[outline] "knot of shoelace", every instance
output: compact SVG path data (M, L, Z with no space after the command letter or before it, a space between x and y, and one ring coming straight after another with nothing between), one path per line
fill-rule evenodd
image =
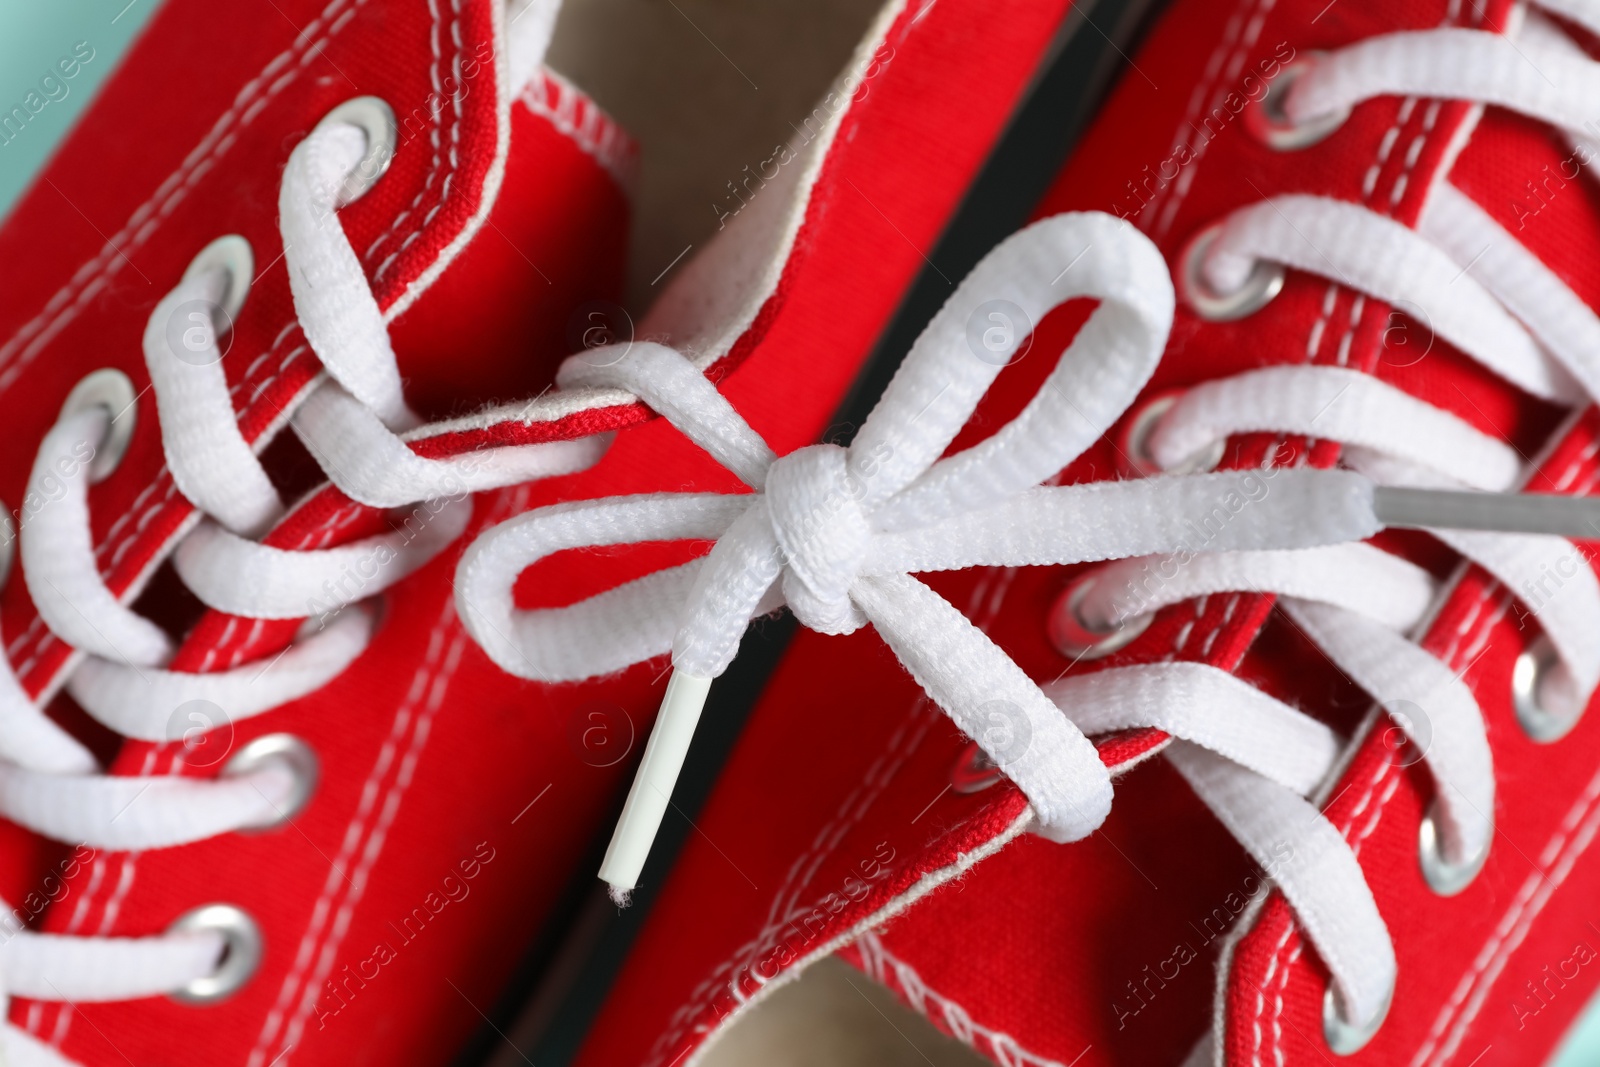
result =
M732 662L750 619L787 605L805 626L825 633L846 634L869 623L924 690L1029 798L1037 832L1055 841L1075 840L1095 830L1110 809L1110 776L1081 729L987 635L913 574L981 566L1055 565L1170 554L1249 552L1342 544L1367 538L1381 528L1373 482L1350 470L1280 470L1267 490L1258 471L1232 471L1086 484L1047 484L1124 414L1147 381L1162 353L1174 306L1170 279L1158 251L1136 231L1103 215L1060 215L1021 231L989 253L935 316L848 447L816 444L779 459L689 356L653 342L598 350L568 360L557 380L564 389L624 389L643 400L756 492L752 493L659 493L553 505L509 520L480 537L462 559L456 582L457 604L473 638L508 673L548 682L596 677L671 652L674 669L652 737L600 875L620 891L634 886L711 684ZM1018 313L1017 345L1052 308L1073 297L1093 297L1099 304L1019 414L977 445L946 455L1013 351L978 353L970 339L1000 302ZM561 608L518 610L511 595L518 573L550 553L583 547L678 540L714 540L710 554Z
M846 449L835 445L815 445L801 449L774 462L767 473L764 504L781 558L781 586L785 601L803 626L827 634L848 634L869 621L849 596L871 546L873 531L866 510L860 505L866 488L849 470Z

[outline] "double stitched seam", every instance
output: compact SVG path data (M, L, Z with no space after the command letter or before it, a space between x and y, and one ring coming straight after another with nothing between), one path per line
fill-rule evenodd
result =
M985 1026L975 1021L968 1010L952 998L929 987L915 968L890 952L877 934L868 932L857 941L867 975L891 989L898 988L903 999L920 1013L932 1019L928 1001L936 1003L945 1029L963 1043L980 1051L1005 1067L1068 1067L1068 1065L1026 1049L1012 1034ZM979 1039L986 1048L979 1048Z
M1543 870L1534 870L1525 881L1515 901L1496 928L1495 936L1485 944L1452 1001L1451 1008L1458 1006L1471 986L1477 986L1467 1010L1457 1021L1447 1041L1434 1059L1435 1064L1445 1064L1454 1054L1512 954L1519 948L1537 917L1589 847L1600 825L1600 775L1596 775L1568 814L1560 830L1541 855ZM1413 1064L1421 1064L1431 1051L1438 1035L1430 1034L1429 1042L1413 1059ZM1581 819L1581 828L1574 825ZM1478 978L1488 977L1480 984Z
M18 331L0 350L0 366L23 347L20 354L0 376L2 392L49 341L70 323L127 259L154 234L199 181L236 142L240 131L229 127L249 125L321 52L321 46L350 22L367 0L350 0L348 9L338 13L348 0L334 0L297 36L295 44L274 58L236 96L234 102L180 166L132 216L98 256L84 264L36 317ZM102 929L110 929L131 886L137 854L115 854L123 872L102 916ZM99 886L104 883L105 854L97 854L86 891L74 911L68 927L81 928ZM65 1040L73 1013L70 1004L60 1004L51 1042L58 1045ZM162 482L165 466L112 528L124 525ZM7 651L13 657L45 627L37 615L23 634ZM23 679L55 637L46 630L47 636L15 672ZM43 1010L37 1002L29 1008L27 1028L37 1034ZM149 774L157 750L151 749L140 775ZM148 516L139 520L136 531L148 523Z
M114 568L124 554L137 540L139 535L162 510L177 497L177 488L164 464L155 478L136 500L134 506L114 523L105 543L97 551L97 557L103 557L109 552L111 557L109 567ZM122 900L130 892L133 885L137 853L127 859L114 896L107 904L102 924L102 933L108 933L114 922ZM269 357L295 335L296 320L291 318L279 332L269 350L251 363L241 381L230 389L230 397L236 397L250 382L251 375L267 365ZM297 359L310 350L302 343L291 350L278 366L269 372L251 394L246 404L246 413ZM21 678L36 664L56 639L53 633L46 629L38 645L17 672ZM52 1041L57 1044L65 1039L72 1012L70 1005L63 1004ZM330 37L347 22L367 0L354 0L354 6L329 28ZM164 482L167 489L159 501L142 512L138 509ZM26 637L40 632L42 620L36 617L25 635L15 645L25 647ZM111 548L115 538L130 521L134 522L115 549ZM176 753L168 773L175 773L181 763ZM303 1013L297 1013L295 1022L301 1028L304 1023ZM453 40L459 45L460 35L458 28L453 31ZM184 499L178 506L188 510L193 508ZM90 902L86 895L79 905L86 909ZM459 17L459 0L453 0L453 8ZM429 2L436 19L438 14L435 3ZM452 169L457 158L453 152L450 157ZM452 654L457 660L461 652L457 648ZM330 10L345 0L336 0L336 5L330 5ZM434 34L437 41L438 28L436 24ZM431 712L425 712L426 717L431 718ZM148 773L148 762L143 773ZM426 218L420 226L426 226ZM381 840L377 848L381 850ZM461 640L458 633L457 642Z
M186 513L194 511L192 504L180 496L164 462L150 483L138 496L131 507L113 523L104 542L95 549L102 573L113 572L129 550L139 543L141 536L153 521L165 514L171 505ZM13 659L26 649L30 639L38 642L15 667L15 673L25 686L34 681L29 677L38 666L45 653L61 641L44 626L42 618L37 616L8 650ZM259 401L261 394L309 350L303 343L293 349L256 389L249 403ZM235 396L249 384L248 377L230 388L230 396ZM44 690L50 680L46 679L29 688L35 692ZM279 335L278 346L290 333L286 330ZM162 490L159 499L150 504L150 498ZM252 368L262 366L259 358Z
M1278 986L1273 998L1272 1040L1274 1064L1283 1065L1282 1022L1287 985L1293 968L1304 949L1292 918L1269 958L1268 976L1278 974ZM1377 181L1403 131L1412 118L1418 100L1408 97L1402 101L1393 124L1380 141L1374 160L1362 177L1363 195L1370 200L1376 189ZM1422 120L1420 132L1414 137L1388 199L1390 212L1399 203L1426 142L1435 132L1440 102L1430 101ZM1307 362L1315 359L1342 286L1330 282L1319 315L1307 337ZM1335 362L1342 367L1348 365L1350 346L1365 303L1363 294L1355 295L1345 331L1336 349ZM1258 987L1255 1018L1252 1022L1252 1066L1261 1067L1261 1013L1266 1009L1264 992ZM1398 786L1398 777L1380 800L1371 822L1351 850L1358 856L1361 842L1375 829L1384 805ZM1386 773L1387 763L1370 781L1355 810L1363 812ZM1459 3L1452 0L1443 24L1452 24L1459 19ZM1287 961L1281 955L1292 942L1293 948ZM1348 837L1349 827L1342 828L1341 835Z
M197 673L207 673L219 662L225 662L229 670L247 661L268 620L235 616L230 616L222 633L208 650ZM304 551L325 548L337 537L343 527L366 510L367 506L354 502L334 510L312 529L304 533L290 551ZM247 621L253 623L247 632L239 634L239 623Z
M1489 974L1489 982L1483 983L1471 1012L1456 1020L1451 1039L1434 1062L1443 1063L1451 1056L1481 1006L1483 996L1492 985L1507 957L1520 942L1525 930L1508 946L1507 941L1516 922L1514 917L1522 914L1542 880L1548 887L1545 900L1566 876L1551 880L1542 869L1534 872L1468 971L1430 1029L1428 1037L1413 1059L1413 1064L1420 1064L1430 1056L1454 1017L1482 977ZM1592 800L1587 791L1569 812L1567 818L1541 857L1541 868L1548 869L1554 863L1581 816L1581 810ZM1592 442L1567 467L1556 482L1562 490L1574 484L1578 471L1593 461L1600 448L1600 441ZM1600 470L1593 470L1583 485L1575 490L1575 495L1589 495L1600 483ZM1582 847L1570 858L1574 862L1589 843L1585 836ZM1543 899L1528 917L1529 921L1543 908ZM1492 585L1482 596L1486 599L1493 590Z
M437 0L428 0L434 20L431 42L435 60L431 73L435 97L439 102L430 131L433 158L425 184L410 204L369 248L366 255L369 261L419 207L436 182L440 181L439 199L396 250L388 255L376 269L373 280L381 280L401 255L427 228L447 200L454 175L459 166L459 140L462 121L462 100L463 88L461 18L460 0L451 0L452 11L449 32L453 49L450 79L455 87L450 97L451 115L448 151L443 148L443 63L440 45L441 27ZM447 157L448 168L441 166Z
M381 853L387 832L410 783L410 772L427 737L427 730L462 651L463 632L456 630L446 665L413 734L400 771L390 784L375 826L367 832L379 782L385 775L433 668L420 669L405 700L396 711L390 734L374 764L344 834L339 858L331 865L294 959L247 1061L247 1067L260 1067L277 1036L298 990L300 998L289 1018L274 1066L283 1063L298 1040L321 992L319 986L331 969L353 914L363 897L368 873ZM442 32L438 0L428 0L432 23L430 42L434 56L431 78L436 92L441 88L443 55L440 46ZM424 194L436 182L444 157L436 151L440 139L437 120L431 133L436 150L425 185L402 217L411 215ZM453 601L448 600L429 640L429 659L433 659L446 626L454 620ZM451 39L456 48L453 63L459 70L459 0L452 0ZM353 879L346 881L345 866L365 837L366 844ZM340 893L345 895L331 928L326 920ZM411 237L423 231L432 214L417 223ZM452 174L458 158L452 151L448 160Z
M1208 60L1203 77L1191 96L1187 111L1172 139L1172 155L1185 148L1191 152L1190 164L1182 169L1175 182L1158 190L1156 195L1140 212L1140 228L1149 231L1143 219L1159 220L1151 235L1158 240L1167 233L1194 180L1194 172L1213 138L1205 136L1195 122L1204 107L1208 111L1221 106L1228 92L1222 85L1237 78L1249 51L1255 44L1267 18L1277 0L1257 0L1258 7L1246 23L1245 12L1251 0L1242 0L1228 21L1222 38ZM1171 189L1171 197L1163 210L1157 210Z
M544 70L529 81L516 100L531 114L542 118L601 166L623 190L631 188L637 163L637 149L629 137L608 115L569 84L549 70ZM556 96L560 102L552 106L549 99Z
M347 880L338 862L332 865L297 953L294 970L287 977L247 1063L252 1067L263 1063L294 994L295 983L304 977L299 999L283 1035L274 1064L287 1064L290 1051L298 1044L353 917L408 790L430 733L432 723L461 659L467 639L454 614L453 600L448 596L430 639L431 664L416 675L406 701L397 712L394 727L362 790L363 803L347 825L340 859L347 861L365 836L358 865ZM384 793L382 805L366 800L376 794L377 784L394 763L395 751L411 719L413 707L425 692L427 696L395 775ZM442 667L437 667L438 651L448 631L452 631ZM337 896L347 887L332 924L324 924ZM369 832L366 823L374 807L379 810ZM307 978L306 971L315 957L315 969Z

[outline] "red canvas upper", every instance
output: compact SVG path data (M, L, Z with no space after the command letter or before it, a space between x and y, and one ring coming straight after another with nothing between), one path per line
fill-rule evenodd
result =
M817 957L839 951L944 1029L1002 1064L1176 1064L1217 1024L1227 1064L1335 1062L1321 1035L1326 972L1270 884L1164 760L1146 760L1165 740L1153 731L1098 739L1103 760L1119 774L1113 815L1091 838L1065 847L1025 834L1026 799L1006 782L969 795L952 789L952 769L968 745L869 630L844 637L800 633L753 715L584 1050L584 1064L686 1064L711 1036ZM1414 226L1430 187L1448 175L1590 303L1600 307L1600 217L1587 184L1531 201L1526 185L1572 153L1549 130L1504 112L1453 102L1383 98L1364 103L1328 141L1297 152L1273 152L1246 132L1238 114L1290 57L1390 32L1452 24L1502 31L1507 9L1436 2L1360 5L1239 0L1178 0L1167 12L1037 213L1102 209L1132 219L1174 263L1191 235L1237 208L1285 192L1340 197ZM1510 592L1471 568L1455 584L1421 644L1467 679L1484 711L1496 772L1497 834L1486 868L1461 895L1444 900L1425 887L1417 863L1418 822L1434 790L1423 766L1401 766L1376 728L1329 791L1328 817L1352 844L1399 955L1399 985L1388 1021L1355 1063L1425 1064L1541 1062L1594 989L1593 939L1584 915L1600 866L1585 857L1596 827L1592 715L1553 746L1529 742L1510 711L1510 669L1539 629ZM1341 285L1291 271L1282 295L1237 323L1206 323L1181 305L1164 360L1146 394L1266 365L1304 362L1360 368L1540 458L1530 491L1592 492L1600 426L1592 412L1567 425L1558 410L1512 390L1404 316ZM1168 608L1124 651L1072 666L1047 641L1046 615L1073 569L976 570L928 580L1037 680L1116 665L1184 658L1223 667L1349 734L1366 728L1371 701L1259 595L1217 595ZM958 448L1001 424L1030 395L1083 316L1066 307L1041 324L1027 358L1003 374ZM1234 439L1224 464L1336 460L1334 444L1251 435ZM1117 431L1064 472L1067 482L1122 477ZM1455 558L1417 535L1384 534L1385 543L1448 578Z
M0 235L5 282L0 413L12 416L17 459L0 469L0 498L17 501L33 451L72 385L91 369L114 365L145 386L139 339L150 310L207 241L233 231L250 239L260 272L224 360L246 438L282 431L285 411L318 382L318 366L295 322L274 213L287 154L332 107L360 93L387 99L401 124L399 152L373 191L338 214L390 324L410 405L436 421L411 437L410 448L427 457L621 430L600 465L580 474L478 495L466 537L381 597L373 643L335 682L312 695L212 734L223 748L269 732L293 732L318 752L322 778L312 802L288 827L144 853L77 852L6 827L5 898L40 902L31 916L42 930L84 937L156 934L196 905L221 900L246 909L262 927L267 949L258 973L229 1001L202 1009L161 998L87 1005L14 1001L10 1019L81 1063L433 1063L448 1058L475 1026L563 891L628 773L629 763L597 760L573 728L593 706L622 709L641 737L660 698L660 667L648 664L584 687L528 684L499 672L466 636L455 615L451 581L460 546L485 527L533 505L642 489L730 487L723 470L639 404L570 403L542 391L571 344L573 310L617 292L626 220L627 139L572 88L548 76L515 94L506 81L496 6L487 0L295 3L249 12L170 0ZM777 450L816 440L1005 122L1067 8L1039 3L996 28L982 3L946 1L888 11L869 84L854 94L809 186L801 224L770 291L712 367L727 393ZM112 591L187 630L171 669L202 672L272 661L299 625L200 612L161 563L197 516L165 472L155 407L147 390L128 457L88 498L102 573ZM36 617L22 580L13 575L0 606L10 657L28 690L92 739L115 774L214 776L216 755L187 759L183 745L118 742L57 693L75 657ZM294 551L345 543L402 522L325 485L309 488L264 541ZM534 567L518 586L523 603L564 602L652 567L672 551L649 549ZM295 445L271 446L268 466L290 482L312 470ZM240 47L219 51L203 45L223 32Z
M74 382L96 367L115 366L146 386L140 339L148 313L203 244L230 231L251 240L259 272L224 363L247 438L282 430L285 410L316 381L319 368L295 322L276 223L277 188L289 150L334 106L362 92L391 102L400 143L383 181L339 216L387 313L410 403L425 414L452 415L502 397L536 394L567 350L572 309L620 291L628 212L624 180L632 151L625 135L566 83L542 74L512 100L500 58L491 3L297 3L247 12L173 0L156 15L97 101L0 232L6 285L3 407L14 428L14 458L0 470L0 495L20 504L32 452ZM477 927L417 936L402 968L451 977L483 1004L497 988L539 920L515 891L532 858L508 849L501 809L525 784L515 759L545 750L545 738L504 699L481 710L499 723L502 744L480 759L455 727L422 758L465 646L439 586L397 590L378 639L335 691L213 735L223 753L256 735L288 729L311 743L323 762L319 796L293 830L215 840L152 854L114 854L39 842L7 826L4 894L47 931L88 936L158 933L179 914L209 900L235 902L256 917L269 944L263 970L239 998L210 1010L159 1000L86 1006L14 1001L10 1019L82 1062L288 1062L284 1049L347 1063L358 1046L380 1061L444 1059L479 1020L471 1006L393 977L362 1000L372 1019L347 1023L314 1041L326 976L371 959L373 927L411 916L472 893ZM134 442L117 472L90 492L94 539L108 584L116 593L142 588L195 515L165 470L153 396L144 390ZM220 670L280 652L297 625L210 614L195 623L172 666L180 670ZM57 693L72 654L36 617L22 580L13 574L1 607L9 654L25 687L42 697ZM284 548L319 548L385 529L385 516L327 488L303 501L268 538ZM183 745L125 744L85 723L115 773L215 775L220 754L186 764ZM159 575L146 601L188 622L195 614ZM488 518L523 499L511 492L480 505ZM85 718L60 696L51 710L74 724ZM435 792L451 796L459 822L442 818ZM450 702L489 701L468 684ZM276 464L291 473L308 465L286 453ZM475 760L469 788L457 773Z

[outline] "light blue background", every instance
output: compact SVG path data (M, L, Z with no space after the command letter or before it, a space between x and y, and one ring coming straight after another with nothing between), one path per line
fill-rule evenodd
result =
M96 54L71 81L69 95L44 107L11 142L0 145L0 216L6 215L159 4L157 0L0 0L0 114L22 103L29 90L37 90L39 77L52 72L57 59L70 54L75 43L87 40ZM1598 997L1548 1067L1593 1067L1600 1062L1600 1001ZM1514 1058L1513 1049L1502 1050ZM1503 1062L1496 1056L1488 1062Z
M87 40L95 55L67 84L68 92L62 99L49 101L10 142L0 144L0 216L5 216L114 67L117 60L154 11L159 0L8 0L0 0L0 114L22 105L27 93L39 90L39 78L55 72L56 60L71 54L74 43Z

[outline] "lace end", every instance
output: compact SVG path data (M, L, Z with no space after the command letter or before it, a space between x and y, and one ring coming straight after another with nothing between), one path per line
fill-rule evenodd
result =
M607 889L608 895L614 904L620 909L628 908L632 904L633 889L613 884L608 884Z
M626 892L636 886L671 797L711 685L711 679L674 671L669 681L656 722L599 871L599 877L613 887L613 900L617 891Z

